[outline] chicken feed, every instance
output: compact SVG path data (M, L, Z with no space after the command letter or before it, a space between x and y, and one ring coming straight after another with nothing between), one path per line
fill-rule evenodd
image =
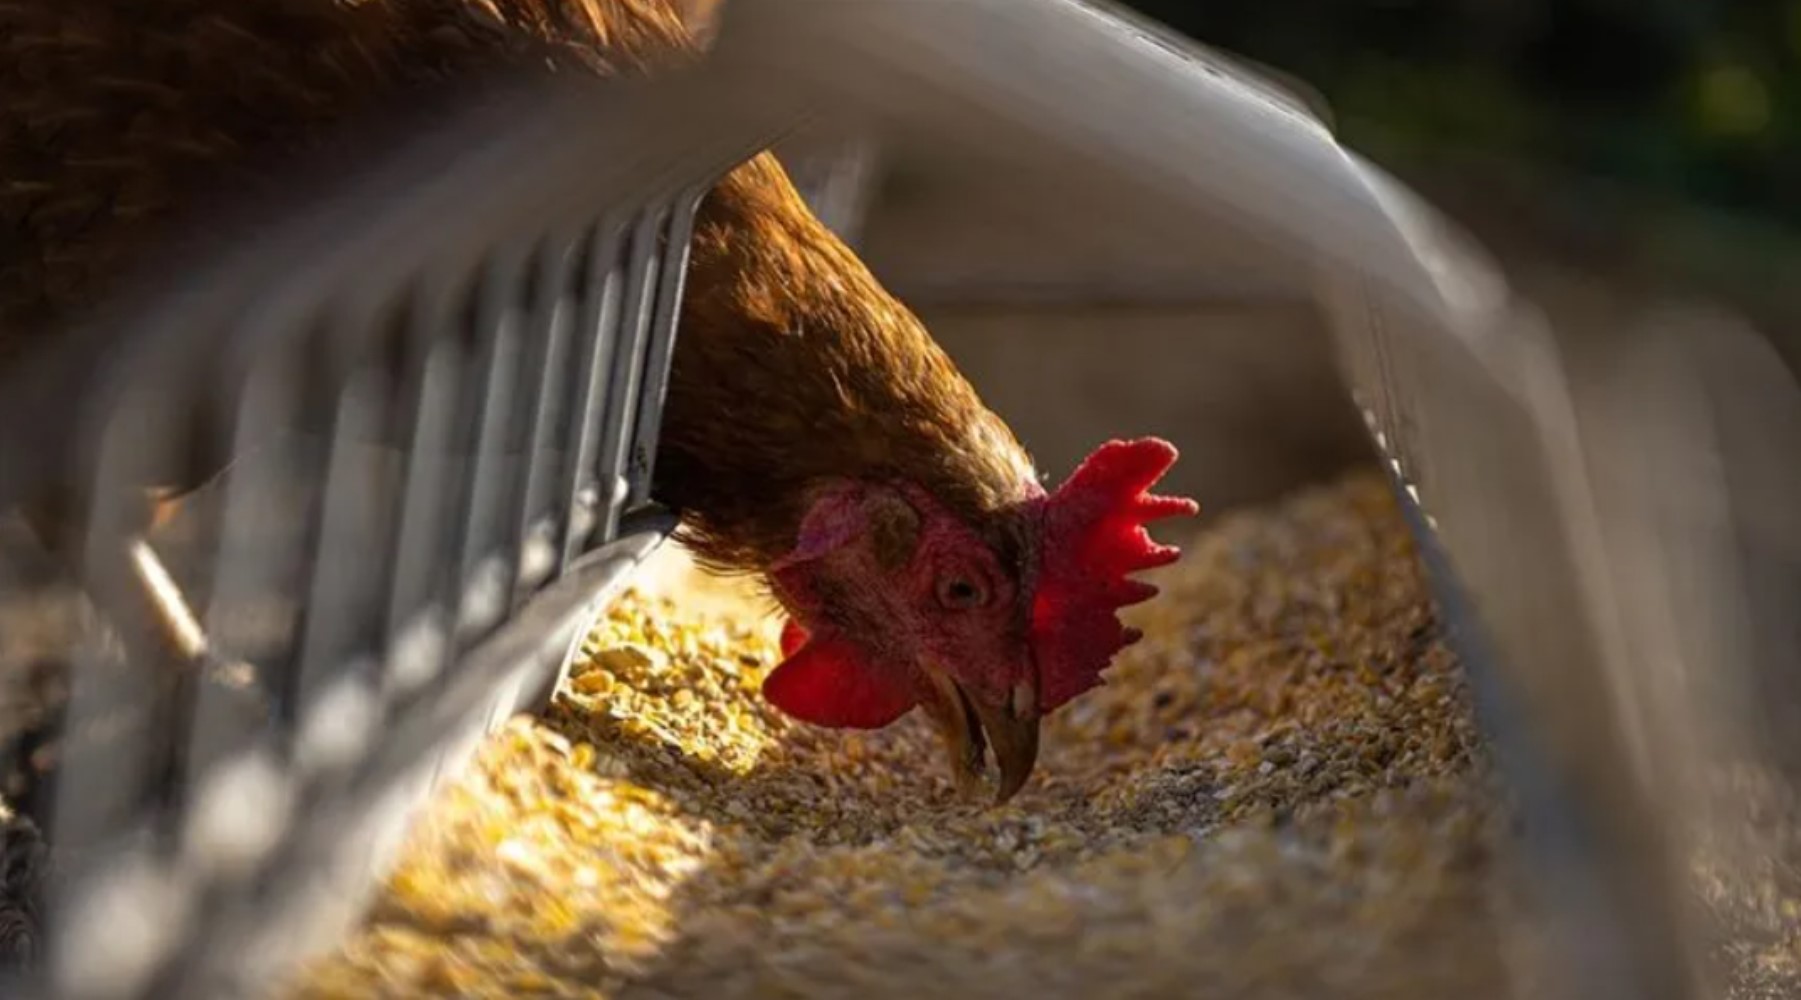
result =
M969 997L1503 996L1509 988L1491 871L1500 821L1461 678L1445 645L1404 525L1381 478L1366 474L1264 510L1224 517L1191 542L1182 563L1156 575L1164 596L1130 614L1148 638L1119 657L1104 686L1048 719L1039 771L1015 801L998 810L957 800L923 718L874 733L827 732L789 722L760 700L759 682L776 663L778 620L749 597L704 605L681 594L630 594L589 637L569 683L545 717L512 723L428 813L365 924L340 952L305 971L294 997L911 997L930 992Z
M1445 647L1402 521L1380 476L1363 474L1268 507L1218 518L1187 544L1184 561L1155 575L1165 595L1128 613L1148 638L1120 656L1105 685L1047 719L1041 766L1019 799L996 811L954 797L936 736L922 719L870 734L827 732L794 724L765 706L757 687L776 659L777 620L748 594L660 558L640 585L589 637L571 681L546 717L517 721L495 738L417 824L408 849L358 934L278 990L294 997L910 997L933 990L955 997L1478 998L1536 995L1510 957L1533 944L1516 915L1506 812L1494 794L1457 666ZM1721 790L1751 818L1697 857L1695 897L1709 921L1719 998L1770 1000L1801 996L1801 799L1780 776L1738 768ZM69 631L67 600L8 601L6 652L25 658L0 674L28 694L43 687L29 637ZM0 943L11 947L43 849L28 828L1 827ZM0 730L27 726L57 699L53 682L41 699L0 697Z

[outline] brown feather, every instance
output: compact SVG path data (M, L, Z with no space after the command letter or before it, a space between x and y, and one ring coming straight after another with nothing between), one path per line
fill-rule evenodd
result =
M330 140L341 127L427 89L505 66L612 74L647 73L699 54L694 25L712 14L711 0L0 0L0 367L9 364L106 294L114 277L145 258L162 236L220 192L281 183L280 163ZM914 316L888 294L855 256L811 215L774 157L764 154L728 176L705 202L698 225L659 458L657 493L685 512L683 535L706 563L722 569L759 571L791 546L808 497L834 476L912 480L975 523L1029 491L1032 465L1006 426L989 412Z
M787 550L813 491L834 477L914 481L978 525L985 515L1024 497L1032 481L1031 464L1007 427L988 410L913 314L887 293L854 254L813 217L772 157L762 156L730 175L706 203L694 243L690 292L672 377L658 477L668 499L690 511L683 537L706 562L719 568L760 569Z

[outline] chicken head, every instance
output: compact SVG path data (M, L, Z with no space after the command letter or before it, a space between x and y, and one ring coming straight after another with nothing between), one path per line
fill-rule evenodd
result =
M1179 555L1177 548L1155 544L1144 528L1149 521L1198 511L1193 501L1147 494L1177 458L1174 447L1156 438L1102 445L1056 492L1034 489L1024 502L994 513L995 525L969 524L916 485L841 480L823 487L810 503L795 549L769 571L771 585L791 616L783 635L784 662L765 681L764 693L777 708L807 723L840 728L881 728L918 706L929 713L946 740L956 781L966 791L980 786L991 749L999 772L996 800L1006 802L1024 785L1036 762L1040 718L1102 682L1101 674L1117 652L1140 637L1117 619L1117 608L1147 600L1158 591L1128 574L1168 563Z

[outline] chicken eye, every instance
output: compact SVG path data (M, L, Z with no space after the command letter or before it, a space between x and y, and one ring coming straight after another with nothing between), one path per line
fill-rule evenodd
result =
M941 605L951 610L965 610L979 607L988 602L988 590L979 582L969 577L960 575L942 577L937 584L937 596Z

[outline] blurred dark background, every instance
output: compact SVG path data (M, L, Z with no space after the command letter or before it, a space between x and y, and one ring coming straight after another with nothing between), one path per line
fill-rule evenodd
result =
M1326 99L1343 142L1403 177L1490 242L1505 246L1524 239L1588 266L1638 271L1660 285L1693 284L1754 309L1781 308L1793 318L1794 236L1801 228L1801 0L1237 0L1126 0L1130 7L1202 41L1300 78Z

